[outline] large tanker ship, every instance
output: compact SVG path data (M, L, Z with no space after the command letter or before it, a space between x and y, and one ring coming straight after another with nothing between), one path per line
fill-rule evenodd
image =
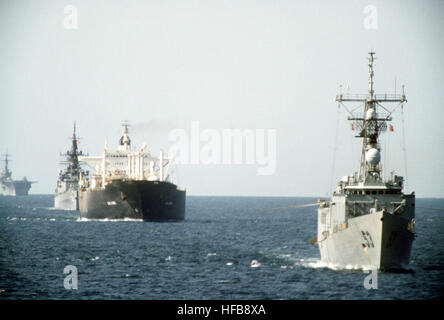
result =
M126 218L141 219L148 221L179 221L185 219L185 191L173 183L169 170L172 159L164 156L161 150L159 157L155 157L144 147L138 150L132 150L131 141L128 135L128 123L124 122L124 133L119 141L118 150L112 151L105 146L101 156L79 156L79 161L88 165L96 171L87 176L81 175L79 185L79 206L81 218L94 219L122 219Z

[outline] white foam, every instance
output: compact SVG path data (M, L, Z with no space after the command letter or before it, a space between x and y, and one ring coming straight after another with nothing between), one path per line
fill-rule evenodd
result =
M338 270L371 270L375 267L368 265L351 265L353 264L342 265L329 262L325 262L317 259L313 261L313 259L309 259L308 258L309 262L305 262L305 259L300 259L300 262L295 265L300 265L304 267L314 268L315 269L322 268L326 268L337 271Z
M252 260L250 264L251 267L254 268L259 267L261 266L261 262L260 264L257 260Z

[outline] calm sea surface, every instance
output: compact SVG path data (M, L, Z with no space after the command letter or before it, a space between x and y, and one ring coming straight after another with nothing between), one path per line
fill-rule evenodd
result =
M417 236L413 244L410 273L378 273L376 290L365 290L363 283L367 274L360 270L347 269L335 270L319 262L319 251L307 241L316 235L316 206L272 212L274 208L316 202L315 198L210 197L187 197L186 221L173 223L152 223L132 220L116 221L80 221L78 212L53 210L53 195L32 195L27 197L0 197L0 299L274 299L443 299L444 286L444 211L432 209L444 208L444 199L417 199L416 220ZM76 266L78 273L78 290L64 289L64 268L68 265Z

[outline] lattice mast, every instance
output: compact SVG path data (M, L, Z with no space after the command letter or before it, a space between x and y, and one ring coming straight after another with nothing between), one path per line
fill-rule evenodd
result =
M336 101L346 109L350 115L347 120L353 121L353 126L359 133L355 136L362 139L360 162L358 181L365 182L369 180L378 181L382 181L382 167L380 163L381 155L381 147L379 141L379 136L387 130L387 122L392 121L392 113L400 106L407 101L405 95L403 86L403 93L399 95L393 94L376 95L374 89L374 70L375 52L369 52L368 65L369 69L368 90L368 95L358 94L345 94L339 93L336 97ZM364 113L358 113L355 112L347 109L343 102L361 102L364 106ZM386 102L398 102L397 106L390 111L381 104Z

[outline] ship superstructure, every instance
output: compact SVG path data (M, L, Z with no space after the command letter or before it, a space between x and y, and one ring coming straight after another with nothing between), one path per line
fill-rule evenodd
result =
M79 141L76 135L76 125L74 122L73 133L71 140L71 149L64 154L60 154L66 158L66 162L68 165L64 170L60 170L54 197L54 205L55 209L64 210L79 210L78 197L78 191L80 174L86 175L82 169L79 162L78 157L83 155L82 151L77 150Z
M0 185L2 194L6 196L17 196L28 195L32 183L36 183L33 181L28 181L26 177L21 180L13 180L12 173L9 169L8 165L10 161L6 152L3 162L5 164L2 172L0 176Z
M87 177L81 175L79 195L80 216L84 218L95 219L111 219L132 218L150 221L166 221L183 220L185 216L185 191L173 183L172 176L169 172L172 158L165 156L161 150L158 158L153 156L144 144L139 150L132 149L131 140L128 134L128 123L125 121L123 135L119 140L118 149L114 151L108 150L106 144L101 156L83 156L78 159L95 170Z
M318 212L318 234L317 239L322 261L342 266L350 266L357 267L372 266L380 269L405 268L409 262L411 249L414 238L415 194L403 194L404 178L392 173L388 179L384 179L382 172L380 135L387 130L388 124L392 119L393 112L400 106L407 102L405 94L376 95L374 91L374 52L369 52L369 90L367 95L346 95L341 93L336 96L336 101L343 107L345 102L355 102L363 105L363 111L359 112L346 110L350 113L348 120L352 121L353 127L359 133L355 136L362 140L359 171L350 176L344 176L339 182L336 190L329 201L319 201ZM396 103L395 107L391 110L382 104Z

